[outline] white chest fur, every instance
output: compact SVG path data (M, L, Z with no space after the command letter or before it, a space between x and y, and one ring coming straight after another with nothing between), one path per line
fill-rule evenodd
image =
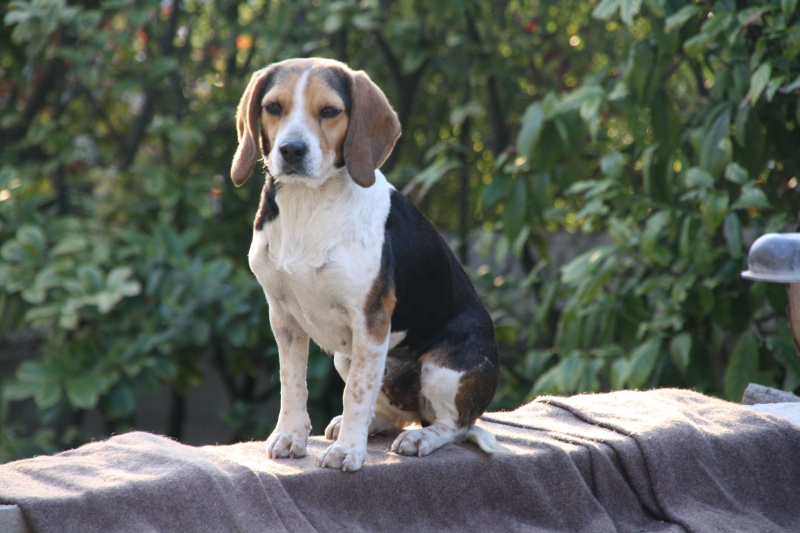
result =
M368 188L359 187L345 173L328 179L319 187L313 188L294 180L280 184L276 197L279 215L254 233L249 254L249 265L264 289L270 306L276 306L282 313L291 315L298 324L325 351L349 354L352 343L352 324L362 315L368 293L379 270L387 216L389 211L391 186L380 172L376 170L376 183Z

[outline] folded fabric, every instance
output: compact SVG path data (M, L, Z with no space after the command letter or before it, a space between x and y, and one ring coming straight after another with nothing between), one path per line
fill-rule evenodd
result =
M66 452L0 465L0 503L18 504L33 532L176 532L187 531L241 532L521 531L602 533L619 531L696 532L783 532L800 530L800 428L779 418L685 390L664 389L644 392L621 392L564 398L544 397L511 412L486 414L478 424L494 433L511 454L488 456L471 444L449 445L427 457L403 457L390 452L391 437L371 437L368 458L360 472L347 473L314 467L314 457L330 443L319 437L311 437L306 459L267 460L262 441L225 446L190 447L150 433L132 432Z

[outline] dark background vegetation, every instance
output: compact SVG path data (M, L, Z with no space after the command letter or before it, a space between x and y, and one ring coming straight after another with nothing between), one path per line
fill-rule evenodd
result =
M220 414L231 440L265 438L274 423L278 399L277 356L260 287L247 268L246 255L261 179L235 190L227 177L236 139L233 119L236 104L252 72L278 59L315 55L339 59L367 72L384 89L401 117L404 134L384 171L451 239L495 318L502 354L502 381L492 409L510 408L539 395L679 385L736 401L749 380L794 391L800 386L800 366L785 319L783 287L741 280L748 245L762 232L796 230L800 168L800 19L796 0L691 2L679 0L438 0L251 1L13 0L0 7L0 351L26 344L26 355L1 377L0 461L55 450L136 427L142 398L164 390L165 434L182 437L189 393L212 378L221 383L228 401ZM309 365L310 410L317 433L340 408L341 383L329 358L315 351ZM589 250L565 263L555 247L589 234ZM86 430L87 415L101 421L100 429ZM18 413L34 410L36 423Z

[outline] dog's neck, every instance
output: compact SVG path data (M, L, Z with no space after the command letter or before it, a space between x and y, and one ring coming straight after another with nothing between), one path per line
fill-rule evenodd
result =
M280 268L289 271L293 270L295 265L302 264L319 267L326 262L331 251L338 246L351 242L381 241L389 206L389 195L387 191L391 186L380 172L376 170L376 183L367 189L359 186L350 177L345 170L329 177L317 187L312 187L303 182L304 178L276 179L276 199L280 215L266 227L270 235L271 249Z

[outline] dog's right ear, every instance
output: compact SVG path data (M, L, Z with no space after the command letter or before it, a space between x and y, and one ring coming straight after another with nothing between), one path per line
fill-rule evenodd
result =
M249 177L256 162L258 155L257 139L260 133L261 100L264 94L265 88L274 75L275 71L274 65L254 73L238 105L236 117L238 140L239 144L233 159L231 170L231 177L234 184L238 187L244 184Z

